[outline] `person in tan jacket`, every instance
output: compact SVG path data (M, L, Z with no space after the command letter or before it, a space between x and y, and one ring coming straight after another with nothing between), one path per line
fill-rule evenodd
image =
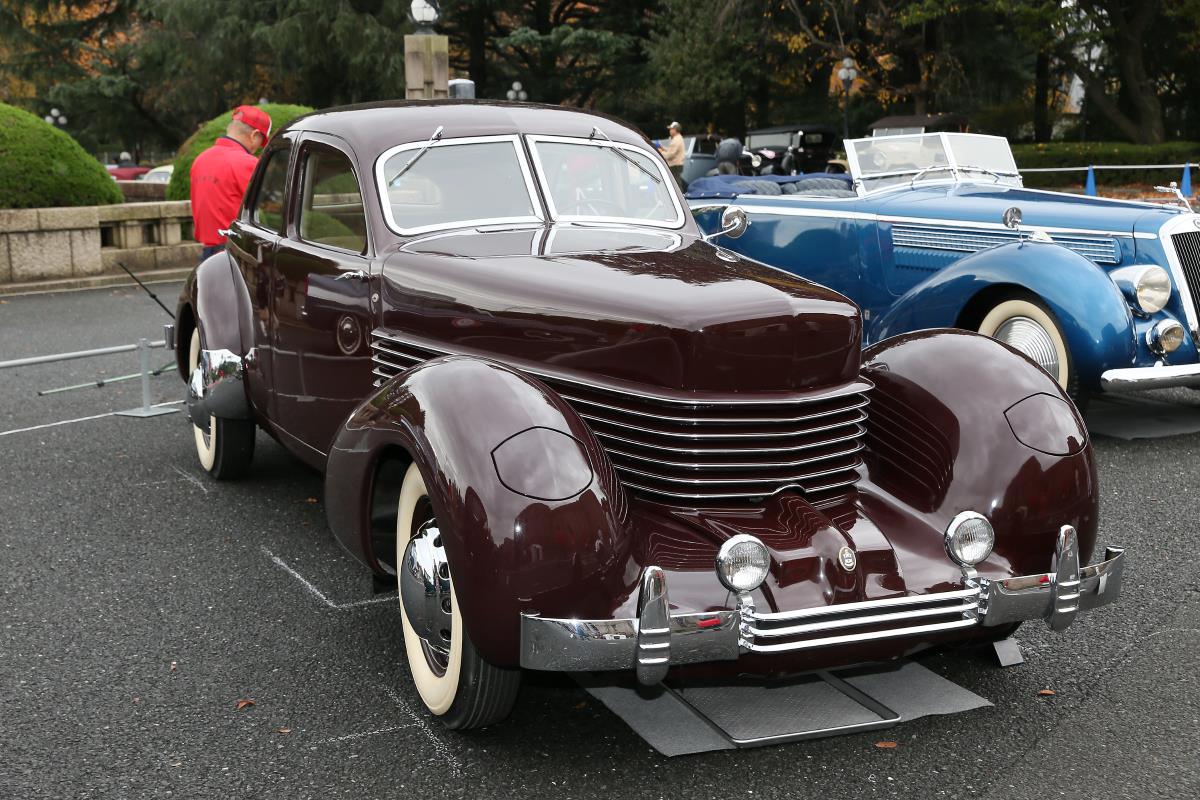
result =
M679 122L673 122L668 126L669 140L665 147L660 147L665 161L681 187L685 189L682 178L682 171L686 154L685 147Z

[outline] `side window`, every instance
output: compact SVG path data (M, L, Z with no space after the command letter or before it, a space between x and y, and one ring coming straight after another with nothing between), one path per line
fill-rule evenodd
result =
M251 221L262 227L278 232L282 230L286 177L289 152L287 148L280 148L269 154L268 161L251 210Z
M332 150L314 148L305 153L303 171L303 192L298 224L300 238L312 242L360 253L366 248L366 221L361 193L349 160L343 153Z

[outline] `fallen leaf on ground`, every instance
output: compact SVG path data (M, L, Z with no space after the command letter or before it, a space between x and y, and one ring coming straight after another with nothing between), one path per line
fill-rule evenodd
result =
M897 747L897 742L893 741L880 741L875 743L875 747L882 749L893 749Z
M1056 691L1049 689L1043 689L1038 692L1038 696L1056 696Z
M277 729L277 733L282 734L290 734L291 729L286 727L282 727Z
M239 711L252 706L256 705L255 701L251 699L239 699L236 703L235 710Z
M170 663L170 671L173 672L177 672L177 662L173 661L171 662Z

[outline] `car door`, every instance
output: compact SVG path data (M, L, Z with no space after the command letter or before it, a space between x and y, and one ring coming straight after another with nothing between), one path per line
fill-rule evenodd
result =
M274 374L274 416L279 429L302 446L297 451L313 464L321 467L337 428L374 387L369 342L373 316L371 264L372 260L361 184L352 150L343 139L322 134L305 133L298 146L292 171L293 182L286 234L279 240L274 256L272 316Z
M247 382L250 401L260 414L271 416L269 388L272 382L270 315L272 270L275 250L284 228L287 180L295 135L284 133L277 137L266 150L249 188L239 217L232 223L227 237L228 251L248 290L250 304L248 320L241 320L245 331L247 322L251 340L245 344L253 356L247 360Z

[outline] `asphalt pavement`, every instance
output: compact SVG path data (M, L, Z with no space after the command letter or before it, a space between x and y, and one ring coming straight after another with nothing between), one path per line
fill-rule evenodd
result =
M181 413L146 419L101 415L141 403L137 381L39 397L37 391L135 372L136 355L126 354L0 372L0 798L348 798L421 797L527 798L697 798L1187 797L1200 790L1200 586L1196 566L1200 392L1156 392L1152 398L1093 407L1102 494L1101 542L1128 546L1129 561L1120 603L1084 616L1063 635L1029 623L1017 633L1027 663L1002 670L980 655L951 653L922 657L920 663L991 701L995 707L920 720L881 732L671 759L658 755L616 717L564 676L528 674L512 719L481 732L449 733L425 713L407 675L394 595L373 595L371 579L334 542L324 522L321 478L260 433L252 475L239 483L217 484L202 474L195 460L191 430ZM166 315L135 287L0 298L0 360L158 338ZM1138 420L1146 406L1163 423L1146 438L1122 439L1122 420ZM183 384L170 372L152 381L155 403L177 401ZM178 294L175 285L153 287L166 299ZM171 359L157 349L155 367Z

